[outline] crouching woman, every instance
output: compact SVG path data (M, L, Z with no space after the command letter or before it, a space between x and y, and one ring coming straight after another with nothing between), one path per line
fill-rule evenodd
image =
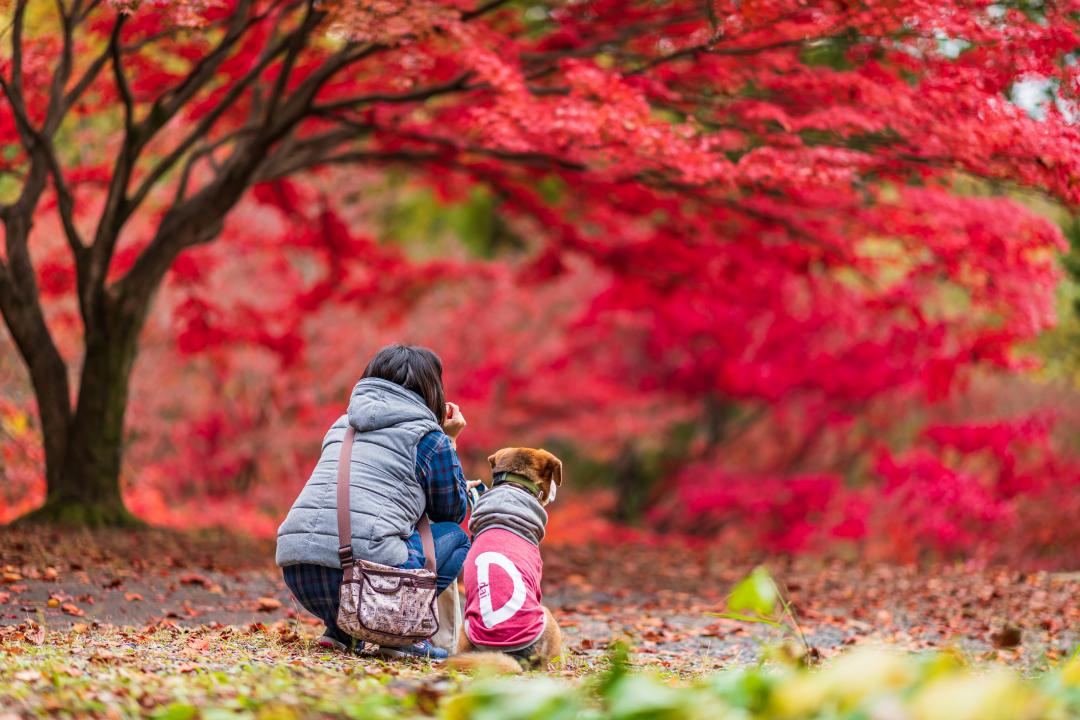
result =
M348 422L356 430L349 477L353 557L403 569L419 569L426 563L417 523L425 512L430 519L436 558L437 590L440 594L459 574L471 543L459 524L466 517L467 485L456 450L456 437L467 423L457 406L445 402L441 361L435 353L425 348L396 345L381 349L370 362L352 392L347 414L334 423L323 438L321 458L278 531L276 560L293 595L303 607L326 623L326 630L319 642L323 647L358 651L362 645L341 631L336 624L343 573L338 556L336 484L339 453ZM441 659L447 654L426 641L404 648L379 648L381 654L396 656L407 655Z

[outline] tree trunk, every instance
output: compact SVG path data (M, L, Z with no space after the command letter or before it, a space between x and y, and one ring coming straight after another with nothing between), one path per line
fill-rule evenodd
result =
M120 481L125 416L131 372L137 349L138 322L98 323L88 334L76 408L69 425L63 455L47 457L47 497L44 506L24 517L24 521L93 526L120 526L141 524L123 504Z

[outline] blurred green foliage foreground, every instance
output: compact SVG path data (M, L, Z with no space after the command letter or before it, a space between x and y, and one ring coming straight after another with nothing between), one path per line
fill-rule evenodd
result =
M762 666L736 669L690 679L633 670L629 650L616 643L604 662L589 668L571 657L560 671L520 677L466 677L426 664L385 664L372 658L325 654L315 647L260 628L247 631L223 629L214 636L160 627L139 636L51 633L46 637L5 644L9 659L0 665L0 717L149 717L173 720L200 718L392 718L435 717L447 720L700 719L1003 720L1080 717L1080 660L1076 657L1031 678L1003 666L967 663L956 653L919 655L859 648L809 668L779 652Z
M571 690L562 682L546 678L479 681L443 704L443 716L451 720L500 720L552 718L599 718L624 720L717 718L748 719L808 718L861 720L880 719L957 720L1019 720L1027 718L1071 718L1080 716L1080 664L1075 657L1059 671L1028 679L1002 667L968 667L951 654L915 655L863 649L846 654L816 670L800 666L739 669L704 677L690 684L674 684L659 676L628 673L615 652L611 669L596 682L587 682Z

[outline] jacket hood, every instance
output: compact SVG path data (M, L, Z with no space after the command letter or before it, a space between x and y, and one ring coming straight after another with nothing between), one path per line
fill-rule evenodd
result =
M469 528L474 537L484 530L498 528L509 530L535 545L539 546L545 535L548 515L538 500L527 491L509 484L501 484L482 494L473 508Z
M377 378L364 378L357 383L352 392L348 410L348 420L358 433L378 430L407 423L426 420L437 424L437 419L419 395L395 383Z

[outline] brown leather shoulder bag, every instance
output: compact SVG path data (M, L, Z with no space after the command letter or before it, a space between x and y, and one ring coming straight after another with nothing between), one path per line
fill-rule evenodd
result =
M400 647L428 639L438 631L439 621L436 599L435 551L428 516L422 515L418 524L425 556L425 569L405 570L353 558L350 501L350 470L355 429L348 426L343 439L337 477L337 514L340 558L343 574L337 623L339 628L355 638L383 646Z

